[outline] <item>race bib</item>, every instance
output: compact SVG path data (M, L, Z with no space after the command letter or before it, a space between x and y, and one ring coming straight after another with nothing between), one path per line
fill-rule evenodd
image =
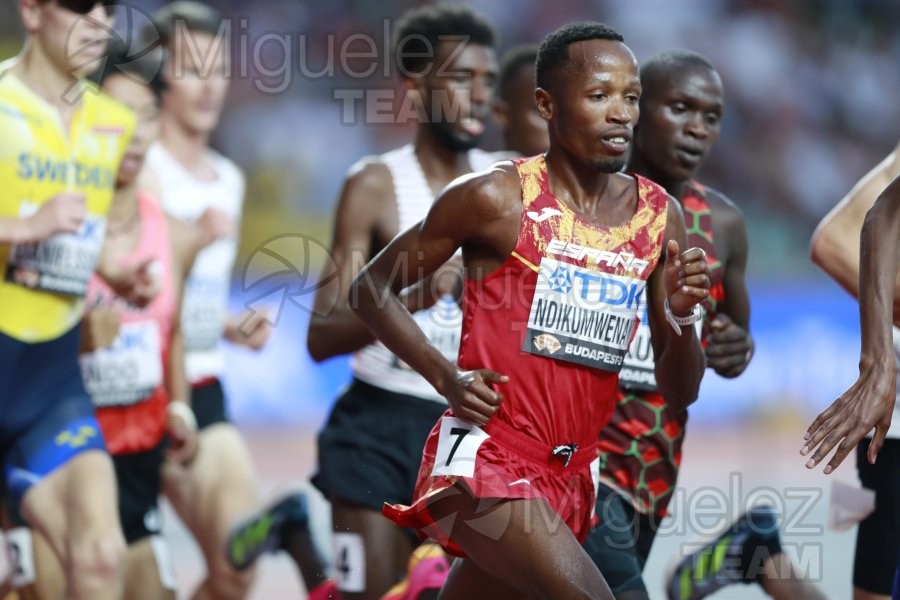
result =
M33 546L33 540L31 530L26 527L19 527L5 531L7 547L11 564L11 582L14 589L20 589L36 582L36 569Z
M200 352L214 350L218 347L225 325L225 309L228 291L228 281L218 277L210 277L199 274L192 274L186 283L182 308L181 325L186 352Z
M10 251L5 277L6 281L29 288L82 297L86 292L88 281L96 268L104 238L106 222L105 218L88 215L76 233L60 233L40 242L13 245ZM24 202L20 211L20 217L29 217L38 211L40 205Z
M82 374L85 386L97 407L126 406L138 403L148 398L163 382L162 347L159 328L155 322L149 321L122 324L112 346L99 349L80 358Z
M544 257L541 261L536 288L530 311L523 351L534 354L613 372L620 370L632 336L638 310L644 295L646 280L603 273Z
M625 357L623 367L619 374L620 387L624 389L645 392L652 392L658 389L655 377L655 359L652 346L647 304L644 298L641 303L640 313L641 317L633 340ZM702 328L705 316L705 309L700 305L702 318L694 324L695 330L699 340L702 334Z
M469 422L453 417L446 417L441 418L441 426L434 466L431 472L431 476L454 476L473 477L475 468L477 453L480 447L490 436L479 427Z

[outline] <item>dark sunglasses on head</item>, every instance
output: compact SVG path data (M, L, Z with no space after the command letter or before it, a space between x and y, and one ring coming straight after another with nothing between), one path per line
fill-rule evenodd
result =
M111 16L115 11L118 0L57 0L57 3L60 7L75 13L85 15L92 11L97 4L103 5L108 16Z

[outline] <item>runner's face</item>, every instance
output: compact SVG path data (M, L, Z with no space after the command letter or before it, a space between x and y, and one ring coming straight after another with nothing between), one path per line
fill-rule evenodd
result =
M549 113L551 138L572 157L598 171L610 173L619 171L624 167L631 140L634 126L638 119L641 88L637 61L626 45L616 41L595 39L572 43L569 47L570 64L555 76L546 109Z
M202 32L176 31L172 41L170 57L166 65L166 77L167 89L163 97L163 107L166 112L172 114L182 127L190 131L209 135L218 124L228 87L227 76L230 66L228 41Z
M665 79L655 83L652 90L648 90L641 102L641 118L635 134L635 149L653 169L674 181L685 181L691 179L705 162L712 147L718 139L721 119L724 108L724 90L717 72L701 67L690 67L681 69Z
M90 74L100 66L100 61L105 53L114 19L111 11L100 2L96 3L84 13L65 8L55 1L38 3L36 10L25 24L49 58L61 71L78 76Z
M109 96L128 107L135 113L137 120L135 132L120 166L117 179L117 186L122 187L131 183L136 179L141 170L148 147L156 139L159 129L159 107L157 98L148 85L140 81L132 74L111 75L104 80L103 89Z
M503 127L505 136L510 139L511 148L505 149L518 152L526 156L532 156L546 151L549 146L549 135L546 122L537 110L534 98L535 80L534 69L533 65L525 65L520 68L511 85L509 97L500 102L499 110L505 114Z
M465 44L460 51L460 41L442 41L438 44L434 62L428 72L417 84L432 130L440 141L448 147L457 151L465 151L478 146L482 138L490 109L497 72L497 60L493 48L476 44Z

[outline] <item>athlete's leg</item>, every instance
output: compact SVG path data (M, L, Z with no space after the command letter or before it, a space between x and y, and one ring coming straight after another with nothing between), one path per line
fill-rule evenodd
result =
M237 572L228 562L225 550L227 537L233 525L252 511L257 506L256 485L251 456L244 440L235 427L228 423L217 423L199 432L199 449L194 461L187 467L166 463L163 470L163 488L166 495L199 544L207 564L207 577L195 594L195 598L245 598L253 578L253 569Z
M790 558L782 552L766 560L764 564L764 571L760 580L760 584L769 596L777 600L827 600L827 596L815 585L804 577L797 569Z
M33 578L33 582L16 589L18 597L22 600L47 600L63 598L65 590L65 577L58 558L49 544L41 534L35 531L22 528L22 535L27 535L30 541L28 544L22 544L21 552L26 552L30 547L32 566L29 579ZM25 557L16 557L17 562L25 560Z
M627 499L620 493L602 484L598 488L596 511L600 523L590 533L584 543L585 550L594 563L601 571L617 600L646 600L648 596L642 574L646 554L642 554L639 548L640 518ZM650 553L648 542L646 552Z
M758 506L747 511L714 540L695 547L675 565L666 582L667 593L670 600L700 600L727 586L738 584L759 584L771 597L778 598L818 599L826 597L815 585L800 573L788 556L782 551L777 516L771 506Z
M28 523L44 535L61 562L66 581L66 593L70 598L119 598L122 582L122 572L125 547L123 535L118 521L114 472L110 458L104 451L92 450L77 455L30 488L25 495L22 504L22 513Z
M239 571L249 568L265 553L283 550L287 552L295 563L307 589L311 596L322 594L324 590L335 589L335 583L328 579L324 562L316 547L309 525L309 513L308 500L304 492L296 491L279 497L276 501L235 525L229 534L226 550L231 565Z
M124 594L123 598L138 600L173 600L175 596L175 590L170 581L164 581L162 574L170 566L161 563L153 544L163 543L161 539L156 541L151 537L146 537L128 546L126 564Z
M332 503L332 516L335 535L335 577L343 594L350 598L379 598L404 577L410 555L416 543L412 536L395 526L380 513L383 503L410 505L426 438L445 407L437 403L401 394L396 394L355 379L337 401L318 439L318 471L311 481Z
M509 599L519 599L523 597L522 592L518 589L502 582L481 569L476 562L470 559L458 559L453 562L446 584L438 596L438 600L444 600L456 598L466 599L487 598L500 600Z
M436 523L452 523L452 538L469 556L463 563L475 563L481 571L498 582L496 588L510 590L503 597L512 597L511 590L518 590L520 595L542 599L614 599L604 578L568 527L557 517L556 513L545 500L505 500L486 510L479 505L483 503L466 492L443 494L429 505L429 512ZM471 600L472 589L462 576L473 568L460 566L461 574L449 579L441 594L442 599Z
M335 538L335 553L334 560L337 581L343 598L351 600L377 600L404 577L408 560L414 545L409 535L378 512L338 498L331 498L332 508L333 531L342 538ZM354 564L355 553L349 548L351 544L361 543L364 557L362 564ZM353 570L362 571L361 578L364 583L364 590L347 582L355 578L349 573Z
M307 590L314 590L328 583L329 579L327 574L325 565L313 540L311 531L308 527L301 527L287 528L283 535L282 548L288 553L295 564Z

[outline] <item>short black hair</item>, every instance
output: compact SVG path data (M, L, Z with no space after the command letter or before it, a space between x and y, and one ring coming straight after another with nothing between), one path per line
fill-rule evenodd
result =
M214 36L218 34L224 21L222 15L214 8L206 4L192 0L177 0L164 6L155 13L152 18L153 27L159 38L159 43L164 47L168 47L178 29L179 25L188 31L208 34ZM153 36L150 32L147 37Z
M394 51L395 61L402 76L421 73L433 58L439 42L444 38L466 38L468 43L491 47L496 44L496 33L490 23L481 15L465 5L443 3L439 3L410 10L401 17L396 26L394 36Z
M535 64L538 53L538 46L534 45L520 45L509 50L502 58L500 68L498 79L498 90L501 98L508 101L513 92L512 87L513 83L521 70L527 67L534 77Z
M640 73L641 81L645 93L652 90L656 84L671 76L673 71L688 68L696 68L710 71L716 73L716 69L706 57L696 52L685 49L671 49L653 55L642 65Z
M162 74L165 52L161 49L135 54L129 45L122 40L113 38L109 42L106 55L101 68L96 70L90 77L100 86L109 77L115 75L123 75L140 81L148 86L159 101L166 87Z
M536 86L546 89L550 86L553 75L565 69L569 59L569 46L573 43L595 39L624 42L624 38L619 32L605 24L597 22L574 22L563 26L548 35L544 40L539 48L536 60Z

